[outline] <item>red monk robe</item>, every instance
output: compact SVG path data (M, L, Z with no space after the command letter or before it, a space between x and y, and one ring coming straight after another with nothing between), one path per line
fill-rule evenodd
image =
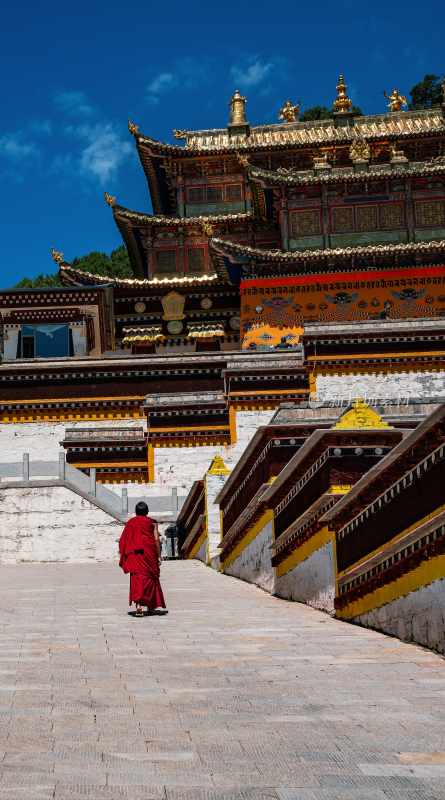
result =
M159 578L160 574L159 560L160 556L160 548L156 522L148 516L136 516L127 521L119 542L120 559L119 564L125 574L130 573L130 585L129 604L136 603L137 607L145 606L149 609L154 609L160 607L165 608L165 602Z

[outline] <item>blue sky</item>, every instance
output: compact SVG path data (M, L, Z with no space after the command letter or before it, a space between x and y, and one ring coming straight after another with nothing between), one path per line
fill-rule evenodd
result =
M299 5L291 0L217 3L177 2L78 0L75 4L55 2L7 2L3 5L0 38L0 86L1 274L0 285L9 286L25 275L54 271L49 253L52 246L63 251L68 260L94 249L108 252L122 242L103 198L104 190L116 195L120 204L138 210L150 210L148 190L127 125L128 117L139 124L142 131L158 139L172 140L172 129L219 127L227 123L229 97L237 87L248 97L248 117L252 124L277 121L277 112L284 99L301 100L304 107L333 102L338 72L345 73L352 100L370 114L385 110L383 91L396 87L404 93L427 72L444 74L443 44L445 30L443 6L439 0L429 0L412 10L399 0L369 4L342 0Z

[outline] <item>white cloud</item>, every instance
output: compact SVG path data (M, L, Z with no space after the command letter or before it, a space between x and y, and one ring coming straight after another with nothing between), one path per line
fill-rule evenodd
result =
M148 86L147 90L149 94L161 94L168 91L176 85L176 80L174 76L171 72L162 72L154 78Z
M34 143L30 141L25 141L21 132L14 133L9 133L0 137L0 155L11 161L19 161L38 154L38 149Z
M54 104L65 114L74 117L88 117L94 114L94 108L84 91L76 90L70 90L57 93L54 97Z
M132 152L131 143L121 138L120 133L112 123L94 124L86 124L75 126L67 126L65 132L79 139L83 144L79 153L73 158L57 157L53 163L53 168L58 171L63 171L67 169L78 169L83 175L97 179L102 186L113 180L118 170Z
M258 58L252 58L246 61L244 65L233 65L230 70L231 75L236 84L242 87L250 87L257 86L269 77L275 66L273 61L263 62Z

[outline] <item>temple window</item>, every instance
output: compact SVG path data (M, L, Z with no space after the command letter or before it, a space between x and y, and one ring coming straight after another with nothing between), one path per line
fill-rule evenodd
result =
M157 272L165 274L174 273L176 272L176 250L161 250L156 253Z
M307 209L300 211L293 211L290 215L290 223L291 235L293 238L297 238L305 236L317 235L321 233L321 228L320 209Z
M415 202L415 213L416 225L420 227L441 227L445 226L445 200L420 200Z
M41 358L68 357L74 355L73 337L72 332L68 324L44 324L40 325L22 325L19 334L17 344L17 359Z
M225 184L202 186L190 186L187 190L187 202L191 204L196 203L210 203L233 202L240 202L242 199L242 187L241 183L233 183L229 184Z
M404 206L400 203L380 204L380 226L384 229L395 229L404 227L405 221Z
M204 248L200 247L198 248L192 248L188 249L187 259L188 265L188 272L197 274L202 273L206 271L205 254Z

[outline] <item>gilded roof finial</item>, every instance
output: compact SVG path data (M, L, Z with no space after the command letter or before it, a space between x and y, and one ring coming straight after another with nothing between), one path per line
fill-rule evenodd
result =
M249 158L245 155L238 152L236 155L238 163L244 168L247 168L249 165Z
M183 129L173 129L173 134L176 139L186 139L188 135L187 130Z
M116 197L109 194L110 193L104 192L104 198L106 202L110 207L114 207L116 203Z
M283 105L279 111L278 117L279 119L289 123L297 121L299 116L300 110L300 104L298 103L294 105L290 100L286 100L286 101Z
M214 228L212 224L207 220L203 220L201 227L204 234L205 235L209 237L212 237L214 233Z
M130 120L128 122L128 128L130 133L134 136L136 136L139 132L139 126L134 123Z
M407 101L406 97L400 94L398 90L394 88L389 96L385 89L384 95L388 102L388 107L390 112L397 112L403 109L401 108L407 105Z
M337 97L333 104L333 108L334 112L342 114L351 112L352 108L352 103L351 99L347 95L347 86L345 82L343 74L340 74L336 88L337 92Z
M51 251L51 256L54 262L60 265L64 262L64 255L62 252L55 250L57 249L52 248Z
M237 89L233 95L230 102L230 114L229 125L234 126L243 126L247 125L246 112L246 98L241 95L239 90Z

